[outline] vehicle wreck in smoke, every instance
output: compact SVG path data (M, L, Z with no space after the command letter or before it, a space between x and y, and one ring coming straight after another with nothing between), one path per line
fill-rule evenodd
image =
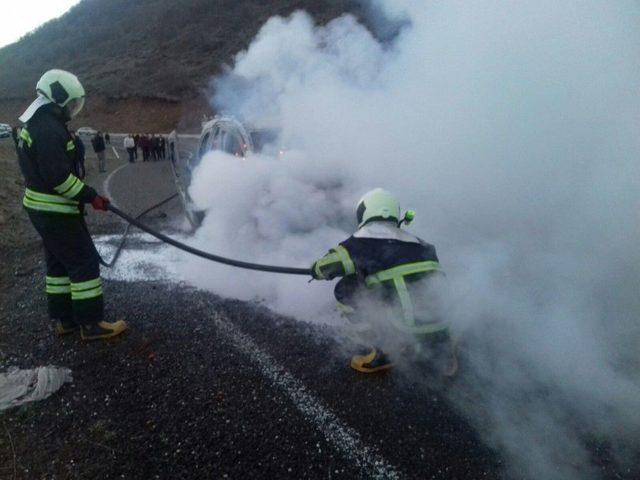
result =
M210 152L223 152L240 160L244 160L258 154L271 154L275 151L279 157L285 153L281 146L277 148L278 130L274 128L261 128L245 126L234 117L227 115L220 115L210 120L203 122L196 151L182 154L177 132L172 132L169 137L169 149L176 186L181 198L188 219L194 228L200 225L204 217L204 212L195 205L193 200L189 194L189 188L193 180L194 173L206 155Z

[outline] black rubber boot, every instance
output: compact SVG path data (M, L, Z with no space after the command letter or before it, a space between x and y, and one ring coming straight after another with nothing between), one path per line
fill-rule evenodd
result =
M98 340L111 338L119 335L129 328L127 324L123 319L115 322L107 322L103 321L96 324L88 325L83 325L81 328L81 338L86 341Z

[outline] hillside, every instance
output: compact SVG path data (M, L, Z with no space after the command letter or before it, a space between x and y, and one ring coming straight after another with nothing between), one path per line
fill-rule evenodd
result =
M65 15L42 26L16 43L0 49L0 123L12 123L33 96L34 86L42 72L50 68L63 68L75 73L82 79L88 94L87 107L76 123L111 130L166 130L174 127L193 128L204 113L210 113L206 93L211 76L220 72L224 64L230 62L236 53L246 47L263 23L274 14L287 15L298 9L308 10L321 24L348 11L358 13L358 3L354 0L325 0L321 2L310 0L136 0L83 0Z

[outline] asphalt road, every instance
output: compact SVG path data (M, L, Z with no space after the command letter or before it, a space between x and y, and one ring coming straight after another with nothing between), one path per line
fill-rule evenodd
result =
M161 273L149 258L165 264L175 252L150 237L134 234L115 272L105 270L105 299L109 318L126 318L132 330L113 342L84 344L76 337L56 339L46 321L39 246L37 242L0 256L6 270L15 273L3 286L6 300L0 306L0 366L29 367L52 364L71 368L75 381L44 401L7 411L0 418L0 479L63 478L150 478L173 479L210 478L334 478L503 479L503 456L487 447L467 421L446 401L446 390L453 386L416 375L409 377L398 370L379 375L360 375L348 367L351 346L342 340L336 328L283 317L255 304L222 298L190 287L169 269ZM108 159L109 173L100 175L91 170L87 182L109 195L120 208L135 215L175 192L169 162L128 163L119 147L120 158ZM175 236L189 235L180 203L177 199L146 217L144 221ZM88 221L101 250L116 244L124 225L112 214L89 212ZM605 453L601 454L603 478L639 478L630 470L621 475Z

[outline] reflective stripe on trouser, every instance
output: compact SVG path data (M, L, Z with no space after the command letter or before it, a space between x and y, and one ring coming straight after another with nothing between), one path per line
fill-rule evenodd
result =
M43 240L47 270L47 288L52 291L47 293L50 318L56 319L70 319L79 324L93 324L103 320L103 307L102 284L100 279L99 260L95 248L81 216L55 215L27 210L30 219ZM68 288L68 293L63 293L56 288L63 286ZM68 286L62 284L62 277L68 277L69 281ZM61 293L53 293L56 289Z
M52 276L46 275L46 294L71 294L71 284L69 276Z
M45 288L47 296L48 311L50 318L60 320L67 322L73 319L73 313L71 301L71 287L70 280L65 271L61 265L50 265L48 261L47 274L45 282Z
M71 295L73 300L86 300L94 298L102 295L102 283L100 277L86 281L80 282L71 282Z
M98 277L93 279L81 282L71 282L71 295L74 314L81 318L85 317L92 318L92 314L97 310L103 311L103 301L102 284L101 279Z
M99 292L93 295L95 296L79 298L72 298L72 306L74 315L74 319L77 323L86 324L93 324L103 320L103 315L104 303L101 286Z

